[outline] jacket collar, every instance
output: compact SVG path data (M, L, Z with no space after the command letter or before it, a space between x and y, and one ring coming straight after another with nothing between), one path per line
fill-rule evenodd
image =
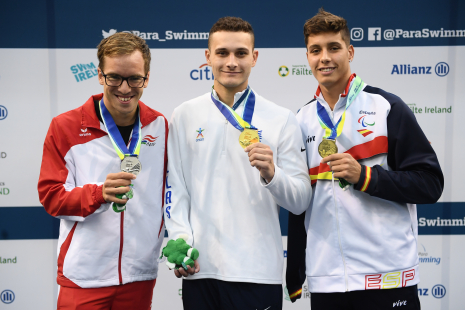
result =
M82 117L81 124L84 128L89 127L99 129L101 129L100 122L96 114L94 105L94 101L100 101L103 97L103 93L91 96L82 107ZM149 124L153 121L158 117L154 111L148 107L141 101L138 102L139 105L140 119L143 128L144 127Z
M346 97L349 91L352 81L356 76L356 74L354 72L350 77L347 84L345 90L344 88L344 92L339 96L343 97ZM318 87L314 97L316 99L324 97L322 96L320 87L318 84Z

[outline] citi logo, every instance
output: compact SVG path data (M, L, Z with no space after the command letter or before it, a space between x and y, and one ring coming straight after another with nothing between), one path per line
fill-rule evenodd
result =
M0 295L0 299L3 303L7 304L11 304L15 299L15 295L13 291L9 290L3 290Z
M214 80L214 77L209 65L206 63L199 66L199 69L195 69L190 72L190 78L193 80L204 80L202 79L209 80Z
M5 106L0 105L0 120L1 120L5 119L8 115L8 111Z
M91 136L91 133L88 133L87 130L88 130L87 128L83 129L81 127L81 131L82 133L78 135L82 137L85 136Z
M420 75L432 74L432 66L412 66L409 64L394 64L391 71L391 75L397 74L398 75ZM438 76L442 77L446 76L449 72L449 65L444 62L439 62L435 67L434 71Z
M156 145L156 142L155 142L158 138L160 136L154 137L150 135L147 135L143 137L141 144L148 146L152 146Z
M98 75L97 69L95 65L92 61L91 63L87 64L77 64L70 67L70 69L76 80L78 82L89 79L93 77Z
M406 300L402 301L398 300L400 301L396 301L398 302L393 303L393 307L405 306L407 305L407 301Z

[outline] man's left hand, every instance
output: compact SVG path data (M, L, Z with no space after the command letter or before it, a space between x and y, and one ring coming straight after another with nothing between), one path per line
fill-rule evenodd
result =
M357 184L360 178L361 170L361 166L350 154L344 153L338 153L326 157L322 159L321 163L328 163L331 169L334 173L334 178L343 178L347 181L353 184Z
M275 170L273 158L273 153L269 146L259 142L251 145L245 148L245 152L248 152L249 160L252 167L256 167L260 172L261 177L266 180L267 183L270 183L274 176Z

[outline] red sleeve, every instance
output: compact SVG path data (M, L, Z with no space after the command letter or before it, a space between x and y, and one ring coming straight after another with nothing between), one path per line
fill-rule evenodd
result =
M76 187L74 179L74 163L70 162L66 164L65 157L72 145L68 140L65 132L69 131L69 127L74 127L70 122L62 122L54 118L48 131L44 144L42 161L38 185L39 198L46 211L51 215L56 217L65 218L71 215L73 220L79 220L74 217L80 217L84 218L93 213L105 202L102 195L102 185L91 184L87 184L82 187ZM71 126L63 128L59 123L67 123ZM73 175L68 178L69 173Z

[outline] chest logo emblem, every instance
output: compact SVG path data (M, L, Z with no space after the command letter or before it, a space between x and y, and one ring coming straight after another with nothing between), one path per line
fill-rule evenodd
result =
M364 115L358 119L358 123L359 123L364 127L370 126L374 126L375 125L375 121L374 120L371 124L366 121L366 116L368 115Z
M159 136L155 137L154 137L150 135L147 135L143 137L141 144L149 146L153 146L157 143L155 141L157 140Z
M198 128L200 129L196 130L197 133L196 142L203 141L204 141L204 137L203 132L206 130L204 129Z

